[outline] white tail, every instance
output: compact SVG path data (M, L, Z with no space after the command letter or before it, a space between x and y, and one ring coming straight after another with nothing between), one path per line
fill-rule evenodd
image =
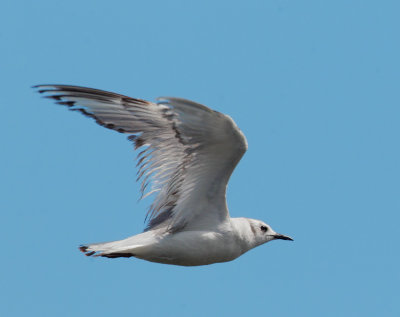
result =
M155 241L153 239L154 235L149 232L145 232L138 235L121 240L101 243L88 244L82 245L78 248L87 256L92 256L96 257L99 256L111 258L122 257L131 257L136 255L134 251L138 251L147 245L148 245Z
M121 248L121 243L123 240L117 241L102 243L90 244L86 245L82 245L78 248L87 256L99 256L112 258L121 257L131 257L135 255L131 253L133 252L131 247L127 249L125 248Z

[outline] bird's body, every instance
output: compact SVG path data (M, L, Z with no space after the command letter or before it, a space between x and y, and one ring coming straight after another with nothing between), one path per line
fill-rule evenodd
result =
M89 255L93 255L100 251L102 256L111 258L118 257L129 257L133 256L142 259L154 262L187 266L205 265L214 263L231 261L262 242L254 239L254 231L259 229L257 223L253 225L257 227L251 230L251 222L255 220L244 218L232 218L212 230L185 230L174 233L167 232L163 229L150 230L123 240L89 245L80 247L82 251Z
M142 180L142 194L146 196L152 194L157 195L148 212L150 220L146 229L143 233L118 241L83 245L79 248L89 256L101 256L110 258L123 257L134 257L154 262L188 266L203 265L233 260L254 247L275 239L292 240L288 237L278 234L266 224L258 220L243 218L230 218L226 202L226 189L228 181L235 167L247 149L247 140L231 118L194 102L177 98L161 98L158 104L109 92L82 87L59 85L36 85L40 92L73 110L95 119L98 124L125 134L129 134L129 139L135 143L135 148L145 147L138 155L138 179ZM151 190L146 193L146 189L151 182Z

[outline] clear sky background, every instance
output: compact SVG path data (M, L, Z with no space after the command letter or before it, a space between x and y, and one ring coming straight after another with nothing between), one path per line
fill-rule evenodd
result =
M2 1L0 13L1 155L0 212L0 316L390 316L400 316L400 258L399 247L400 203L399 96L400 70L399 1L288 1L7 1ZM77 250L78 244L120 239L141 232L149 200L138 203L139 191L135 179L134 150L124 136L96 125L91 120L58 106L34 93L30 85L56 83L88 86L151 100L161 95L176 96L195 100L232 116L248 139L249 149L231 178L228 195L231 217L243 216L265 220L277 231L295 237L295 242L275 241L252 250L233 262L191 268L156 264L134 259L87 258Z

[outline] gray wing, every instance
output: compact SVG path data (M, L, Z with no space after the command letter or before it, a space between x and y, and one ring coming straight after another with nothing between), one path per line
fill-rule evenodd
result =
M169 230L176 231L188 226L200 228L217 224L229 217L225 199L226 185L235 167L247 149L247 140L231 118L194 102L178 98L159 98L158 104L100 90L82 87L61 85L40 85L34 87L47 98L55 99L57 104L68 106L70 110L79 112L94 119L100 125L128 135L128 139L134 142L136 149L144 148L138 155L138 178L141 182L142 197L154 194L154 200L148 211L148 224L146 230L164 226Z

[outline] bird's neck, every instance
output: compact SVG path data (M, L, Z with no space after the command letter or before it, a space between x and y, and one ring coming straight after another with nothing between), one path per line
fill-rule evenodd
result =
M243 251L243 253L259 245L255 239L255 234L254 230L251 225L249 219L245 218L231 218L231 222L232 230L234 234L235 238Z

